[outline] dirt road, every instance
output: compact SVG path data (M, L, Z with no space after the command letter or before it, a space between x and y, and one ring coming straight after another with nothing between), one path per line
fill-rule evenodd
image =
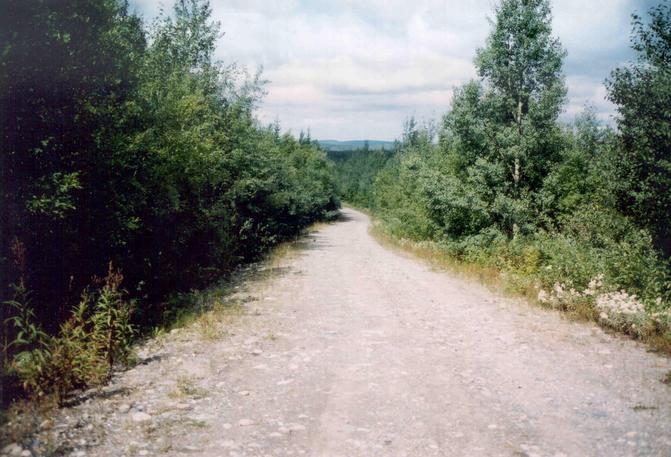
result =
M242 284L236 295L246 299L245 315L220 324L226 333L214 338L197 325L174 333L142 349L143 364L119 376L103 397L93 399L66 412L67 420L80 425L74 433L73 455L331 456L671 456L671 388L659 382L671 368L669 360L646 351L645 346L605 333L593 325L567 322L557 314L498 296L478 284L435 271L425 264L381 247L368 235L368 217L347 208L342 222L330 225L298 244L294 254Z

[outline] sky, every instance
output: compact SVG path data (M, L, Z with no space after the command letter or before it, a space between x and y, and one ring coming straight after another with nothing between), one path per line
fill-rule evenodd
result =
M485 45L496 0L211 0L214 20L220 21L223 33L217 46L216 57L226 63L238 63L253 72L262 67L267 93L257 113L264 125L279 120L282 129L296 133L310 129L312 138L345 140L354 139L392 140L399 137L406 119L411 115L421 122L439 118L449 109L453 89L476 77L473 61L477 48ZM611 122L616 110L606 99L604 82L611 70L636 58L630 48L631 16L633 12L645 13L657 1L653 0L553 0L553 30L568 52L564 67L568 89L568 102L562 118L569 121L587 105L592 105L603 122ZM173 0L130 0L131 8L149 22L162 9L169 11Z

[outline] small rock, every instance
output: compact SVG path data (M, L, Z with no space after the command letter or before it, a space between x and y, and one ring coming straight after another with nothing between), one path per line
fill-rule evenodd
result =
M237 449L239 446L232 440L226 440L219 443L221 447L229 449Z
M253 421L249 419L242 419L238 422L239 426L249 426L254 424L254 421Z
M282 433L278 432L273 432L268 435L269 438L281 438L283 436Z
M23 451L24 450L19 444L15 443L11 443L2 449L2 453L8 455L12 457L19 457Z
M139 456L145 456L149 455L149 451L147 450L140 450L138 453Z
M122 404L118 407L118 411L120 414L124 414L128 412L131 408L131 407L129 404L125 403L123 404Z
M247 390L238 392L239 395L242 396L248 396L252 393L249 391L245 391Z
M261 355L263 352L262 350L258 349L254 349L251 353L252 355L257 356Z
M151 420L151 416L149 414L139 411L141 412L135 412L131 414L131 417L132 421L137 422L142 422L146 421Z
M42 421L40 424L40 429L47 429L52 427L53 426L53 422L50 420L49 419Z
M27 450L23 450L20 455L22 457L32 457L32 453L31 451L26 449Z
M300 424L293 424L289 426L289 431L291 432L295 432L302 431L306 430L306 427Z
M229 423L225 423L221 426L226 430L228 430L232 428L232 425Z

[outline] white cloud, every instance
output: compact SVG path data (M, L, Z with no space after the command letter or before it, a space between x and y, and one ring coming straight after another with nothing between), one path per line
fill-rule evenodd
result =
M495 0L474 0L467 2L456 0L269 0L212 0L213 14L225 33L219 44L217 56L225 61L241 63L251 68L264 67L264 77L272 81L259 115L265 123L279 118L283 126L294 131L311 128L313 137L342 139L359 138L391 139L399 135L405 118L411 114L421 118L436 117L448 110L453 88L476 76L472 61L476 48L483 45L490 26L486 18L492 16ZM614 109L604 98L603 81L613 67L629 59L629 14L641 6L637 0L554 0L554 30L570 53L566 65L569 100L565 117L571 117L589 103L595 106L601 117L607 119ZM148 16L158 12L157 3L149 0L134 0L130 3Z

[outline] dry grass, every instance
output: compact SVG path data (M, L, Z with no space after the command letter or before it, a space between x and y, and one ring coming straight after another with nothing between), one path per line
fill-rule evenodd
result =
M202 314L196 319L195 324L199 334L203 340L210 341L215 341L227 335L226 332L221 323L220 315L211 311L209 311Z
M671 371L667 372L667 373L662 381L663 382L668 385L671 385Z
M168 397L173 399L200 398L207 396L208 392L204 389L198 387L194 379L188 376L180 376L176 381L176 389L168 393Z
M306 228L303 232L304 235L308 235L322 230L328 227L334 223L331 222L316 222Z
M298 251L295 246L295 242L286 242L278 245L273 248L269 253L266 259L263 263L265 268L278 268L287 260L293 257Z
M434 268L441 271L448 271L461 277L476 280L494 290L511 292L515 290L514 295L520 295L517 287L513 287L497 269L476 264L460 262L445 254L436 243L430 241L416 242L404 239L400 240L386 233L379 222L374 221L369 228L369 233L381 244L386 247L402 253L408 254L415 258L419 258L427 262ZM537 292L531 284L529 289Z
M201 338L206 341L216 341L229 335L227 328L235 318L244 314L244 308L241 300L216 300L208 305L209 310L197 314L194 319L193 324Z
M655 352L671 355L671 336L665 335L654 334L649 336L646 341L651 347ZM667 384L671 385L671 371L666 379L668 380Z

